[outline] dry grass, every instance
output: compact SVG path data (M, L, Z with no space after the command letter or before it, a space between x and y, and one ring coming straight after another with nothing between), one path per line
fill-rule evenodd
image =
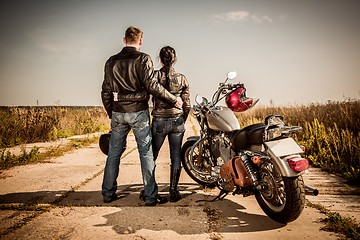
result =
M360 238L360 226L356 219L348 217L341 216L340 214L336 212L332 212L320 204L315 204L308 201L307 202L307 206L318 209L320 212L325 214L326 218L321 221L325 223L325 227L321 228L323 230L331 232L339 233L343 234L349 239L359 240Z
M0 147L4 148L26 143L45 141L53 140L59 138L102 131L109 129L110 122L105 111L102 107L0 107Z

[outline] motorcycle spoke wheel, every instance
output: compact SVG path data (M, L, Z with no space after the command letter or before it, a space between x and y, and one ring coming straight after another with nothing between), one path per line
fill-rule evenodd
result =
M202 185L211 185L217 182L211 177L211 172L212 170L211 165L207 162L210 160L210 156L209 149L208 151L204 145L201 152L198 144L192 153L194 155L190 158L190 153L193 145L196 142L186 142L182 148L182 162L185 170L191 178Z
M203 150L202 154L200 156L200 153L198 149L196 147L193 152L192 161L191 163L190 162L191 160L189 155L189 164L193 164L191 166L199 171L209 173L211 172L211 166L207 163L205 159L210 159L210 155L207 150Z
M262 185L263 189L260 193L264 199L268 204L268 207L273 209L275 211L281 211L283 208L286 202L286 196L284 188L284 184L281 175L276 171L274 169L273 165L267 163L267 164L263 165L260 171L260 177L262 180Z

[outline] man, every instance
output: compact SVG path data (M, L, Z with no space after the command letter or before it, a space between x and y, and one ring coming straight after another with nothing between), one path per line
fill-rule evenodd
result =
M111 120L111 126L112 130L109 145L109 150L104 175L102 187L102 193L105 204L111 202L117 199L116 193L117 187L117 179L119 171L120 158L125 149L127 135L132 128L137 143L141 164L141 168L144 187L144 197L146 206L154 206L158 203L162 203L168 200L158 195L158 190L154 175L155 167L152 150L152 139L148 106L149 93L180 108L183 101L170 93L153 79L153 64L150 56L140 51L143 41L143 33L139 28L133 27L129 27L125 33L124 42L126 46L121 52L109 58L105 65L105 74L101 93L103 104Z

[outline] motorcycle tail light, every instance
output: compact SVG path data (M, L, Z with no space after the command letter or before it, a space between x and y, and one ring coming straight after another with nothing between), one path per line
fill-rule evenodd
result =
M288 159L288 163L291 169L298 172L306 170L309 168L309 164L308 160L300 157L295 157L297 158L293 158L289 160Z

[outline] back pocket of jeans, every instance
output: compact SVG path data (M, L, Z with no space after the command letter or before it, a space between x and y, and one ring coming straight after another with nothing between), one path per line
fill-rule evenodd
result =
M154 135L155 134L160 134L164 132L164 129L165 127L162 121L153 121L152 127Z
M175 124L175 131L181 133L179 132L183 132L185 131L185 127L183 117L178 117L180 118L176 119Z

